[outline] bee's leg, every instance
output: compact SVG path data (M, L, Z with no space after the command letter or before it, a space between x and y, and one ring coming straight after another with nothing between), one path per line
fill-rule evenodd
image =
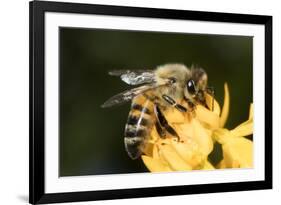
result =
M165 130L171 134L172 136L177 137L177 138L179 142L180 138L177 133L168 123L168 122L158 106L156 105L155 104L154 109L155 115L159 124L162 130L162 127L166 129ZM156 123L156 127L157 129L157 125Z
M159 107L156 105L154 105L154 111L156 118L156 122L155 124L157 133L158 133L161 138L165 138L166 136L166 132L163 128L160 122L160 121L157 109Z
M167 95L162 95L162 98L171 105L181 112L187 112L187 108L186 108L183 106L179 104L177 104L175 100L169 96Z
M162 128L160 123L159 122L157 118L156 123L157 124L155 124L157 132L161 138L165 138L166 137L166 133L164 129Z
M214 109L214 101L215 91L214 87L207 87L206 90L206 92L210 94L212 97L212 112Z

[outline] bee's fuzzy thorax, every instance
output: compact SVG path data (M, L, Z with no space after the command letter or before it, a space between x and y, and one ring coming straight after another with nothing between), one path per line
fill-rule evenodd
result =
M179 81L185 80L187 77L191 75L190 70L183 64L163 64L165 65L158 66L156 70L156 76L163 78L165 78L169 76L173 76L177 78L178 78Z
M183 95L183 89L188 78L190 78L191 74L190 70L183 64L166 64L159 66L156 68L155 75L157 84L163 84L167 83L167 80L173 78L177 81L172 85L168 87L164 87L159 90L159 94L165 94L170 96L176 100L181 99L182 99Z

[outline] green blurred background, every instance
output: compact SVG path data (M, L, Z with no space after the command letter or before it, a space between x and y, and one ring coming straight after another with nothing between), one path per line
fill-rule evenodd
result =
M167 63L183 63L188 66L195 64L201 66L207 71L209 78L209 85L215 88L216 99L222 104L224 95L223 86L224 82L228 82L231 98L230 115L226 127L233 128L248 118L249 105L252 101L252 65L252 37L239 36L209 35L169 33L134 31L107 30L69 28L60 28L60 134L60 157L59 172L60 176L132 173L147 171L141 160L131 160L124 149L123 136L124 129L130 107L129 103L123 106L103 109L100 106L106 99L130 87L117 78L107 75L109 70L120 69L152 69L159 65ZM220 149L217 145L218 150L211 155L212 162L217 162L220 157Z

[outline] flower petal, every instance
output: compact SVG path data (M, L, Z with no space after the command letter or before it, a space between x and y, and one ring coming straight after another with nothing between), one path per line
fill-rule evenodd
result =
M223 169L227 168L226 165L225 160L221 160L217 166L215 167L218 169Z
M227 120L229 114L229 110L230 100L229 91L227 83L225 83L224 86L224 103L221 114L220 121L220 127L224 127L225 124Z
M223 152L223 159L226 167L229 168L251 168L253 165L253 142L245 138L232 138L232 140L231 140L222 146Z
M203 170L213 170L216 168L207 160L206 160L202 169Z
M178 133L181 138L181 140L185 140L183 141L190 139L194 141L196 146L198 146L200 150L200 153L207 156L212 150L213 148L213 141L211 136L211 132L210 132L205 128L200 123L197 119L193 119L188 123L186 123L181 125L175 126L177 129Z
M207 128L211 129L215 129L219 128L220 124L220 119L218 114L215 113L217 112L213 112L209 110L203 106L201 105L197 105L196 110L196 119L197 119L201 122L205 124Z
M200 152L197 145L191 140L187 141L189 142L179 142L173 141L172 140L171 145L178 155L188 164L193 168L191 169L200 169L204 163L205 158L206 160L206 156L204 157Z
M152 172L162 172L173 171L169 168L170 167L166 165L161 161L163 160L157 159L143 155L141 156L144 163L148 169Z
M160 146L159 149L160 158L167 163L172 170L179 171L192 170L192 167L185 162L178 154L174 148L170 145L169 144L165 144Z
M233 137L242 137L247 136L253 134L253 104L251 104L250 107L249 115L249 119L241 124L235 128L236 129L231 130L231 133Z
M168 119L169 123L184 123L186 119L185 120L185 115L183 113L172 107L170 108L172 109L168 109L164 111L163 112L164 116L165 114L166 119ZM185 105L184 103L183 106Z
M244 125L240 125L236 128L230 131L232 136L235 137L242 137L247 136L253 134L253 121L248 121L245 123L242 124Z
M250 104L249 115L249 120L253 119L253 111L254 113L253 103Z
M253 121L253 105L251 102L249 112L249 116L248 120L242 123L238 126L235 128L235 129L239 127L243 126L248 123L252 123Z
M228 142L227 141L231 138L231 134L229 130L223 128L219 128L221 129L218 129L213 132L213 136L214 140L220 143L220 144L224 144Z

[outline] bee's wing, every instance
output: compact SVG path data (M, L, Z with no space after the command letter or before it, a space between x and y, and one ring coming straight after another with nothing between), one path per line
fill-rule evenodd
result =
M133 70L135 71L129 70L114 70L109 72L109 75L116 76L120 76L121 80L130 85L138 85L148 83L154 83L155 81L155 75L153 70Z
M101 107L105 108L108 107L114 106L116 105L120 105L131 100L138 95L145 92L149 90L151 90L164 85L160 85L150 84L149 85L145 85L135 88L128 90L125 91L114 96L113 96L104 103Z

